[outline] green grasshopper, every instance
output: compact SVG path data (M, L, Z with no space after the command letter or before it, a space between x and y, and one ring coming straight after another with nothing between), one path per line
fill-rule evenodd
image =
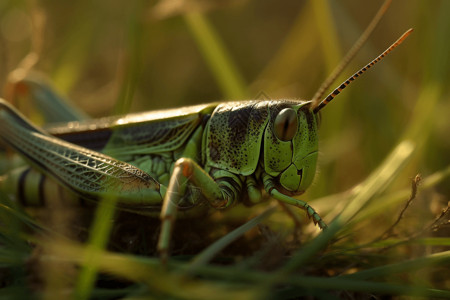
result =
M45 201L42 191L44 184L52 179L78 198L96 200L105 197L115 197L120 208L150 215L161 214L162 226L158 248L163 258L167 259L171 229L177 212L197 212L211 208L224 209L240 201L255 204L263 200L262 188L270 196L280 201L303 209L322 230L328 226L315 210L305 202L292 196L303 194L311 184L315 175L318 152L318 112L356 78L386 55L407 37L409 30L377 58L349 78L322 101L262 100L216 103L92 120L71 121L63 125L53 125L44 130L34 125L8 102L0 99L0 139L20 154L37 172L27 167L10 172L1 178L0 187L3 192L14 195L17 200L25 205L44 205ZM73 119L79 118L74 114Z

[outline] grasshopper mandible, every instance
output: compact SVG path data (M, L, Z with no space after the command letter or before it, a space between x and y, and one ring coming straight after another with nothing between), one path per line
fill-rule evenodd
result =
M292 196L302 194L312 183L315 173L318 154L318 113L324 107L351 82L402 42L411 31L410 29L377 58L353 75L322 101L264 100L217 103L93 120L73 121L63 126L52 126L45 130L38 128L6 101L0 99L0 136L3 142L11 147L26 159L39 173L34 193L25 192L24 188L28 187L27 180L32 176L29 168L11 172L1 179L1 189L15 196L22 203L43 203L40 190L48 176L82 199L97 199L108 196L117 197L120 208L145 213L150 212L161 214L162 226L158 247L163 259L167 259L170 234L177 211L188 211L195 207L223 209L239 201L246 201L252 204L262 201L261 189L277 200L303 209L321 229L327 228L326 224L315 210L305 202Z

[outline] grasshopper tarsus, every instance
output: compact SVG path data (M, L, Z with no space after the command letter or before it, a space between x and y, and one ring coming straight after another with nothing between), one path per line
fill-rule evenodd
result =
M313 221L315 225L316 225L322 230L326 230L324 229L328 228L327 224L325 223L318 213L313 210L312 207L308 206L308 213L307 213L310 218L312 218ZM312 213L311 215L310 213L310 209Z

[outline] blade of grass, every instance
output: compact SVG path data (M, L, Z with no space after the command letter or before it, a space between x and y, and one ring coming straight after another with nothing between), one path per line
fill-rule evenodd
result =
M207 263L219 252L238 238L257 225L272 214L275 210L277 206L271 206L263 212L254 218L229 233L209 246L194 258L191 263L191 269L188 271L191 272L198 267Z
M267 289L270 287L283 282L289 277L292 272L298 269L307 262L322 249L326 247L329 242L344 226L348 227L348 223L373 197L386 189L389 184L401 170L413 153L414 147L414 143L405 141L397 146L385 160L382 165L369 176L360 186L358 191L350 200L342 212L333 220L328 228L322 232L313 240L294 254L285 265L285 266L275 273L268 282L264 282L260 287Z
M377 170L374 171L359 187L358 191L345 208L341 215L337 217L336 222L339 222L343 224L348 223L374 196L379 195L386 190L388 186L400 172L412 156L416 146L412 141L406 140L397 145L397 146L384 161Z
M308 25L313 21L312 3L309 1L303 6L299 13L280 47L254 81L252 85L258 85L258 82L263 82L264 86L260 87L270 95L275 90L291 82L301 68L305 66L307 62L314 50L318 42L318 36L315 30Z
M443 237L439 237L437 238L421 238L406 240L391 238L385 240L381 240L370 244L370 247L381 248L389 246L394 246L400 244L406 244L410 245L413 244L427 246L450 246L450 238ZM363 244L360 248L364 248Z
M446 12L450 9L450 2L443 1L441 5L435 20L437 25L435 35L424 42L427 46L428 53L424 57L426 68L424 73L424 77L409 125L404 133L404 138L408 138L417 141L421 156L423 156L422 152L428 151L424 147L428 147L428 140L435 124L437 111L441 106L438 102L445 97L445 87L448 86L448 77L450 66L450 60L448 54L450 51L450 43L448 43L448 28L450 28L450 21Z
M382 6L374 17L371 22L355 43L352 47L347 53L344 58L342 58L337 66L333 70L313 97L312 100L314 107L323 97L325 93L336 80L338 76L342 74L342 72L348 64L351 61L367 40L392 2L392 0L386 0ZM314 1L316 7L320 1ZM323 48L327 50L330 48L325 46L325 42ZM318 6L319 10L322 8ZM328 39L326 42L329 42ZM321 25L321 23L318 24Z
M0 203L0 211L2 215L3 218L6 218L6 216L16 218L33 230L42 232L47 231L48 231L48 229L39 225L36 221L25 214L16 209L2 203Z
M65 255L58 257L54 256L50 257L44 257L43 260L57 261L61 260L66 262L70 261L81 264L85 261L84 257L90 253L95 252L97 269L130 281L145 284L148 288L152 295L158 295L157 299L172 297L179 299L211 299L211 294L216 299L260 299L259 291L252 287L244 287L240 284L233 284L222 282L211 282L208 280L193 280L184 276L179 272L169 272L161 264L159 259L112 253L99 249L92 250L89 246L83 246L71 242L61 241L53 241L55 247L59 248L58 252ZM169 268L172 269L179 264L169 263ZM187 270L189 264L184 264L185 268L181 270L184 274Z
M51 78L54 80L55 84L62 92L67 93L77 81L81 75L83 65L88 61L91 46L94 40L96 31L91 29L96 27L95 21L99 19L94 17L95 12L87 1L81 1L73 4L72 10L76 13L71 16L72 20L66 31L65 40L61 41L63 47L60 55L55 61L53 65L53 69Z
M97 255L98 259L97 264L101 270L136 282L145 282L159 290L162 286L178 290L173 293L180 295L187 291L183 288L189 288L190 281L186 278L182 281L170 281L176 278L161 269L159 259L111 253L99 249ZM286 278L283 283L304 289L372 292L377 293L396 295L419 295L425 297L450 297L450 292L431 288L353 279L354 278L334 277L329 278L309 276L299 276L294 274ZM243 288L247 285L269 281L275 275L259 271L241 270L237 272L234 266L201 266L195 270L195 275L202 276L193 282L202 282L201 286L204 292L217 291L209 289L202 284L216 286L211 280L216 279L222 280L222 285L234 283ZM424 260L400 263L396 270L404 272L419 270L427 266L430 262L434 264L445 263L449 260L449 252L441 255L431 255ZM59 246L65 255L62 259L82 263L85 251L91 251L85 247L65 242L59 242ZM173 261L168 264L171 269L185 271L189 270L191 264ZM222 288L224 298L234 292ZM52 257L44 257L43 260L57 260L62 258ZM224 286L229 289L232 285ZM258 295L249 293L245 295Z
M82 267L77 282L75 289L75 295L76 299L87 299L89 298L95 283L99 266L99 251L105 248L108 240L112 225L111 221L114 215L117 198L115 197L105 197L100 202L97 208L92 227L91 226L89 241L81 263Z
M401 170L411 156L414 150L414 146L410 141L405 141L397 146L385 160L378 169L373 172L360 186L359 190L350 200L340 215L339 215L331 222L330 226L309 244L291 257L279 274L279 276L283 277L298 268L303 264L311 259L312 256L325 247L338 231L342 229L374 196L379 194L386 189L389 184Z
M242 76L220 38L206 17L199 13L188 13L184 15L184 19L190 31L214 76L225 97L229 99L243 99L247 98L247 94L244 80Z
M124 114L129 113L135 91L137 87L143 59L142 54L144 46L143 40L144 32L141 13L145 11L145 6L144 1L137 1L130 4L134 6L133 12L129 14L128 25L128 29L126 35L128 39L128 46L126 50L125 57L124 75L123 75L121 88L117 102L114 110L114 114Z
M384 195L381 197L377 198L376 205L370 205L364 208L352 221L352 223L356 223L367 218L371 218L377 215L386 211L386 207L392 205L398 204L404 202L408 197L411 191L409 188L406 188L401 190ZM450 177L450 165L448 167L429 176L425 178L421 181L419 192L429 189L437 185L437 184Z
M438 265L442 266L450 264L450 251L445 251L414 259L413 259L398 263L386 265L365 270L361 271L351 274L340 276L346 278L350 278L360 280L364 280L372 278L378 278L389 275L401 273L405 273L429 267Z
M340 43L336 29L336 26L333 21L334 19L330 5L327 0L312 0L311 3L313 11L315 15L314 20L319 30L319 37L322 44L321 48L323 52L326 63L327 69L327 74L331 74L336 65L341 61L341 51L338 50ZM328 46L333 44L333 47Z

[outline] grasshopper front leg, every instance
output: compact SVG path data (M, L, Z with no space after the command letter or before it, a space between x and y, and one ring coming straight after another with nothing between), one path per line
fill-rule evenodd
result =
M175 163L173 171L164 200L161 215L162 226L158 243L158 250L161 256L161 260L164 265L168 259L168 252L171 234L176 217L179 203L184 193L182 191L185 187L188 181L196 187L201 188L201 193L212 207L217 209L224 208L228 206L235 201L237 197L237 193L230 193L225 189L221 188L219 184L202 168L190 158L181 158Z
M178 205L183 195L182 191L188 182L201 189L201 193L212 207L219 209L227 207L236 200L240 191L232 188L222 186L217 182L203 169L191 159L187 158L181 158L175 164L168 188L165 196L161 213L162 226L158 244L158 248L163 264L167 263L168 257L168 251L171 233L176 216ZM328 228L326 224L319 215L310 205L305 202L283 194L276 189L272 178L264 173L263 180L267 193L277 200L300 208L306 211L307 215L313 219L314 223L318 225L322 229ZM252 186L247 186L249 194L253 193Z
M5 98L16 107L23 111L31 107L39 110L39 113L43 118L46 123L67 122L88 119L88 116L75 107L67 100L55 91L48 79L41 73L34 71L30 71L24 72L24 70L19 68L9 74L8 81L5 86Z
M318 213L307 203L301 200L291 197L280 192L276 189L272 178L264 173L263 178L265 189L269 195L281 202L298 207L302 209L307 213L308 217L312 218L314 223L318 225L321 230L325 229L328 227Z

